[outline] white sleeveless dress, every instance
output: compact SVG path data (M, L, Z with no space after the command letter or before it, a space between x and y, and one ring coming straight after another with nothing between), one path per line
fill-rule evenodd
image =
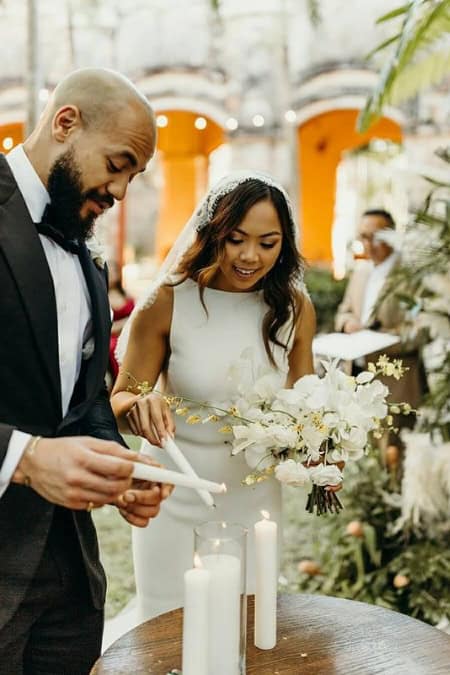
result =
M272 519L278 522L281 542L281 488L277 480L270 480L253 487L242 486L241 481L250 471L242 454L232 457L224 435L217 432L219 425L213 423L188 425L183 418L177 416L175 441L200 477L227 484L227 494L215 495L216 509L207 507L194 490L178 487L162 505L160 513L145 529L133 528L133 552L137 593L138 618L142 621L181 606L183 602L183 573L193 565L194 526L209 520L223 520L248 527L247 592L254 593L254 551L253 526L261 517L261 510L269 511ZM230 366L239 359L245 349L252 347L256 362L270 368L262 337L261 322L267 310L261 292L235 293L206 288L204 297L208 316L201 304L197 284L190 279L174 288L174 300L170 339L171 352L167 373L166 391L201 401L219 401L234 398L233 384L227 377ZM285 383L288 369L286 351L277 347L275 352L281 388ZM152 448L152 457L169 468L175 468L165 453L158 448Z

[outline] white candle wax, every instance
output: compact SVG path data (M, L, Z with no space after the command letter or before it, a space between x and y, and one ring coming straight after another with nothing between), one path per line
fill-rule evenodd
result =
M240 643L241 583L241 569L240 560L235 556L224 554L212 554L201 557L202 564L210 573L209 610L209 675L239 675Z
M198 476L188 461L178 447L173 439L169 436L163 443L163 447L167 452L173 461L180 470L186 474L197 478ZM207 506L215 506L214 500L208 491L200 489L196 491Z
M206 569L195 568L184 572L184 599L182 668L183 675L209 675L208 666L208 624L209 592L210 574Z
M174 471L169 470L135 461L132 474L134 478L155 482L171 484L178 486L200 489L215 493L222 493L226 492L226 487L224 483L220 484Z
M276 627L277 623L276 616L278 564L277 524L267 519L263 519L255 524L255 551L256 573L255 607L254 640L255 646L261 649L273 649L276 644Z

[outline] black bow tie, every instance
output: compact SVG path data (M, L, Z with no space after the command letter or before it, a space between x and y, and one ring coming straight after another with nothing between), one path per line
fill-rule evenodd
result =
M79 243L75 240L69 240L57 229L48 223L49 211L49 206L48 204L44 212L42 222L35 224L38 233L50 238L58 245L68 252L75 254L78 254L79 250Z

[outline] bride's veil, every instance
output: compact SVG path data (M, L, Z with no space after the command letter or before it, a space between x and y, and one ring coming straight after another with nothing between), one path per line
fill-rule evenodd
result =
M282 186L277 182L270 175L256 171L239 170L229 173L215 184L208 192L185 225L160 267L156 276L136 305L121 333L116 347L116 357L119 363L123 361L129 338L132 323L137 314L144 309L152 305L156 298L160 287L169 282L176 281L178 268L186 252L195 240L197 232L207 226L214 214L217 203L222 197L231 192L239 185L249 180L256 179L280 191L285 198L289 213L293 232L298 245L298 229L294 221L292 205L288 195Z

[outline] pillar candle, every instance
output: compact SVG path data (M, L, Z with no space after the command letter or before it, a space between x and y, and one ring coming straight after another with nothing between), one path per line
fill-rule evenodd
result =
M255 573L256 579L254 637L255 646L261 649L273 649L276 644L276 615L278 568L278 554L277 523L269 520L270 514L262 511L263 519L255 524L255 562L256 566Z
M227 554L210 554L200 558L204 567L210 574L209 633L209 675L239 675L240 645L241 581L241 566L240 561L237 557Z
M182 670L183 675L209 675L208 664L208 624L210 572L198 566L200 562L196 561L196 567L185 572L184 577L184 602L183 625Z

